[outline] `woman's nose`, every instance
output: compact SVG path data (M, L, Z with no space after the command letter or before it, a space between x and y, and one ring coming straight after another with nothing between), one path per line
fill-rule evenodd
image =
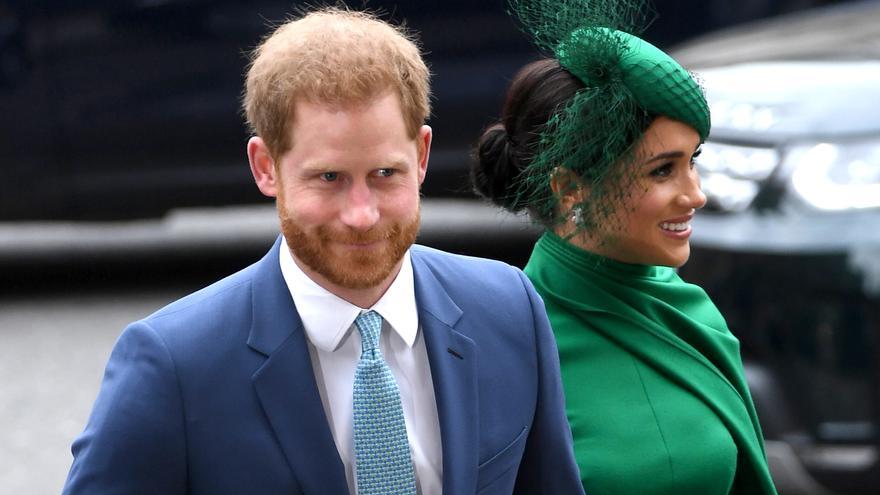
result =
M696 169L693 169L688 175L682 190L677 199L681 205L688 208L699 209L705 206L707 201L707 197L701 188L699 175Z

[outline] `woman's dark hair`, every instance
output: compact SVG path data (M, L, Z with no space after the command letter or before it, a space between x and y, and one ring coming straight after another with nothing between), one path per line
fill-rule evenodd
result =
M523 174L541 150L541 140L551 118L565 109L585 86L582 81L560 65L558 59L546 58L527 64L514 77L507 92L500 120L487 128L478 140L471 169L471 181L477 194L510 211L517 212L527 209L534 219L548 226L558 219L552 204L541 200L551 196L550 190L537 190L548 187L549 181L536 180ZM581 112L624 112L609 118L634 119L637 124L622 140L628 147L636 143L655 117L639 107L628 110L624 106L614 109L594 106L603 104L604 100L594 98L593 105L582 107ZM580 162L579 171L586 179L590 179L590 167L602 161L608 147L591 149L571 150ZM621 148L618 152L622 156L627 151Z
M533 215L537 213L526 201L530 195L517 194L519 186L518 178L537 153L542 132L552 116L567 105L584 85L581 81L561 66L556 59L546 58L526 64L514 77L507 92L500 119L484 131L477 144L471 169L471 179L476 193L497 205L514 212L529 208Z

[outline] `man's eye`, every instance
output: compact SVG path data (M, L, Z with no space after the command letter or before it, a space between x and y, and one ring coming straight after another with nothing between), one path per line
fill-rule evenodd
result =
M334 172L325 172L321 174L322 181L323 180L328 182L332 182L337 180L338 178L338 173Z
M381 177L388 177L393 175L395 171L393 170L395 169L387 168L382 168L377 171L377 175Z

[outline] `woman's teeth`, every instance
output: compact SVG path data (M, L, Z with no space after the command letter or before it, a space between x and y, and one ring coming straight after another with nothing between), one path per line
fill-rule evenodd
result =
M689 222L673 223L664 222L659 225L662 229L670 231L678 232L686 230L689 226Z

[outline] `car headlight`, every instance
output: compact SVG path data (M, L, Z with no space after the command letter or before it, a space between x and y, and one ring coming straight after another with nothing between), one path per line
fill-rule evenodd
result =
M801 198L814 207L823 210L838 210L871 208L880 207L880 141L875 140L840 143L827 142L793 146L784 161L783 169L791 178L792 188Z
M776 108L769 105L760 105L719 99L711 103L712 125L717 127L745 131L766 131L772 128L779 119ZM741 88L743 81L739 77L734 81L728 82ZM751 90L760 95L764 88Z
M701 170L711 173L721 173L731 178L761 181L767 178L777 165L779 161L778 154L775 149L707 142L703 144L698 161Z
M760 189L759 184L769 176L779 163L779 155L775 149L769 148L736 145L714 142L705 142L702 147L702 152L698 160L698 165L701 175L703 190L711 204L724 211L742 211L750 205Z

